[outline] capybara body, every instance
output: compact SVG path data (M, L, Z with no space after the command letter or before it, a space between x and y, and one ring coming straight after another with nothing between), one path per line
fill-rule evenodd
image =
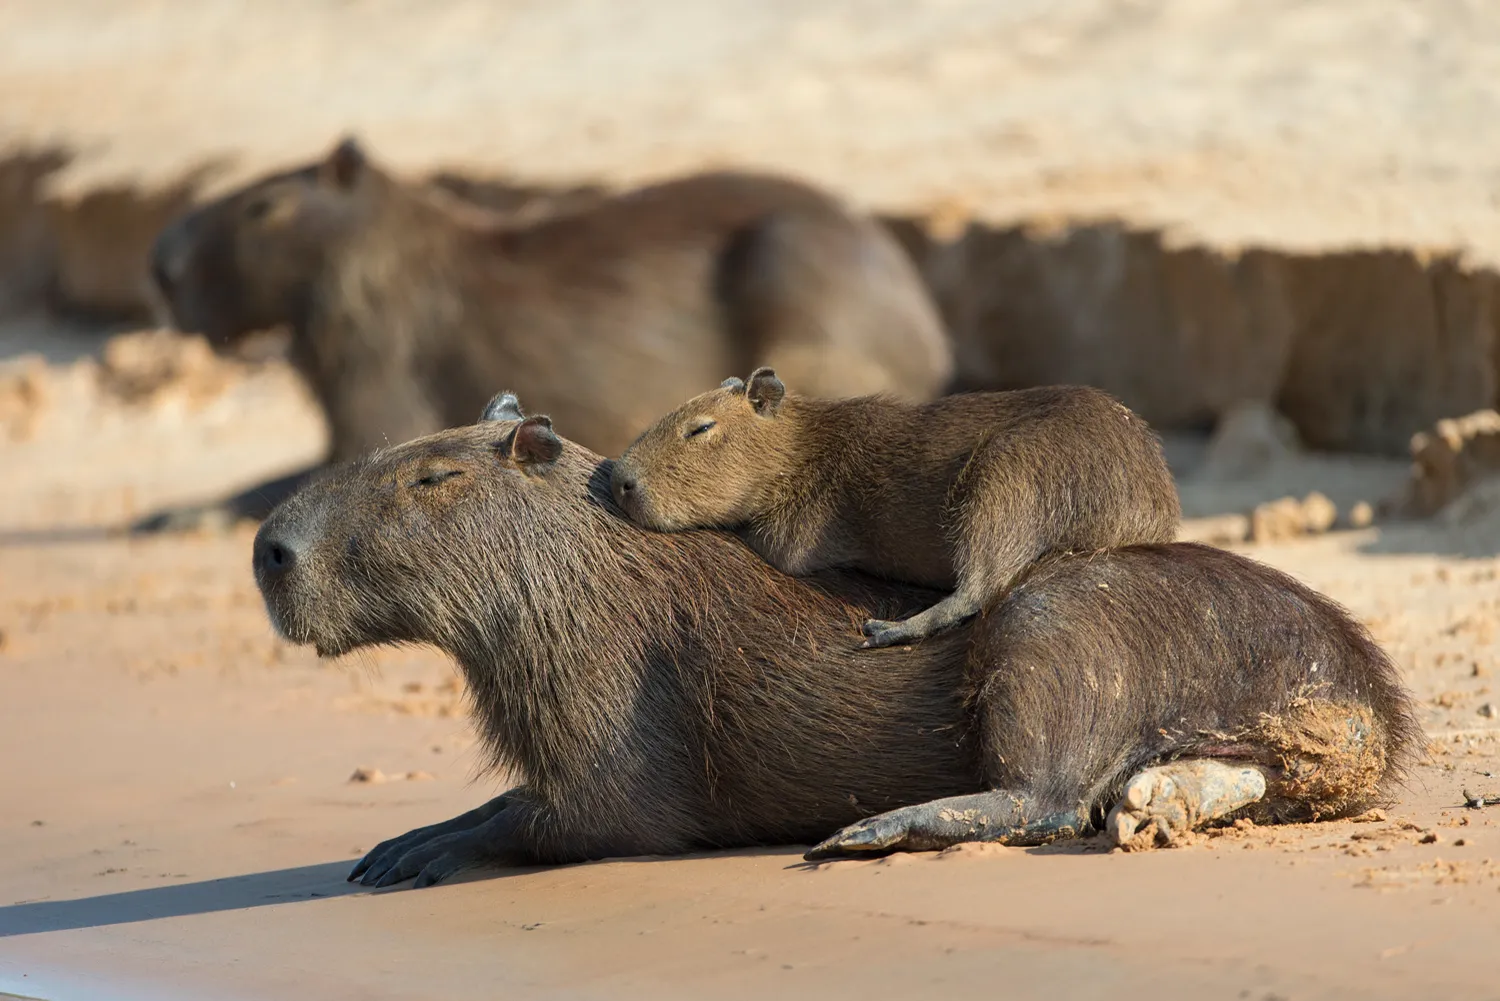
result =
M736 365L773 363L833 396L885 391L916 400L940 393L951 374L951 350L935 309L908 258L885 229L813 187L775 176L727 172L690 176L526 222L485 217L477 208L462 212L377 168L353 141L344 141L322 162L262 179L176 221L156 240L152 271L176 325L227 345L250 332L281 325L292 330L292 356L328 415L334 462L443 428L469 423L498 385L526 385L528 404L566 424L576 441L613 455L661 413Z
M833 401L789 393L774 371L764 368L690 400L646 430L613 467L614 498L638 524L663 531L713 527L740 530L748 543L775 567L795 575L839 566L952 592L945 600L902 622L872 620L863 627L870 647L919 640L977 613L1000 596L1024 569L1046 554L1173 541L1180 517L1179 497L1156 436L1142 419L1100 389L1067 386L955 395L921 405L878 396Z
M1286 576L1228 552L1187 544L1136 547L1043 560L987 615L914 647L863 653L824 638L869 616L895 617L929 604L933 592L855 574L783 575L727 533L644 533L611 504L608 461L554 435L547 421L499 407L489 420L391 448L319 478L285 503L262 525L254 545L255 572L272 620L286 637L332 656L375 643L428 643L452 654L467 679L479 731L495 762L514 770L522 784L472 812L381 844L352 875L381 886L420 874L421 885L479 863L560 863L615 855L668 854L703 848L811 842L884 811L989 792L1031 815L1072 817L1047 838L1096 826L1134 768L1196 752L1273 758L1277 746L1257 725L1311 704L1357 716L1361 787L1336 799L1299 788L1281 805L1283 816L1346 812L1383 795L1410 754L1416 729L1391 664L1346 613ZM1038 829L1020 824L990 838L1033 836Z

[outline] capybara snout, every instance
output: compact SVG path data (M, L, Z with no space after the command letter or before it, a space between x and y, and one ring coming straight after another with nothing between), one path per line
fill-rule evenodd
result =
M616 502L634 521L643 522L650 520L643 509L643 496L639 489L639 480L633 469L617 461L611 471L611 491Z

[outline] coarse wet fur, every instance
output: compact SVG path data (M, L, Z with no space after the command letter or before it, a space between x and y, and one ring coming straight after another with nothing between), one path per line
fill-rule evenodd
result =
M520 418L513 399L501 398L480 423L399 445L319 477L262 524L254 545L254 569L272 621L287 638L334 656L371 644L428 643L451 654L467 678L477 728L493 762L517 773L522 784L469 813L379 844L350 876L380 886L416 876L422 886L474 865L550 863L739 846L817 842L843 827L850 844L824 843L821 855L939 846L963 840L1036 841L1091 831L1139 770L1191 754L1289 768L1263 724L1305 704L1354 707L1368 720L1361 753L1378 764L1325 810L1317 784L1290 785L1280 817L1352 811L1387 794L1412 754L1418 731L1390 661L1338 606L1284 575L1232 553L1190 544L1144 546L1043 560L988 614L917 646L862 653L826 638L870 616L899 617L931 602L933 592L846 572L789 578L723 532L650 533L633 526L611 503L608 461L556 435L545 417ZM952 797L979 798L984 827L953 821ZM863 833L906 810L905 828L882 842Z
M769 362L833 397L884 391L919 401L941 393L952 373L952 352L940 319L911 261L884 227L814 187L774 175L726 172L693 175L534 219L509 219L473 206L466 209L382 171L353 140L343 141L323 161L267 177L176 220L159 235L153 250L151 274L173 324L228 349L253 332L281 325L291 330L291 357L328 416L333 463L472 419L498 385L526 385L529 405L562 421L581 444L614 455L663 412L723 373ZM245 493L231 504L235 514L262 517L297 481ZM200 511L151 520L149 528L192 524Z
M773 369L762 367L746 381L732 378L662 418L629 447L614 466L612 487L617 501L638 525L664 531L714 527L737 530L769 562L790 575L843 567L952 592L945 599L903 621L870 620L862 626L868 648L916 642L969 618L996 600L1026 567L1048 554L1173 541L1180 517L1179 497L1157 437L1141 418L1102 390L1077 385L963 394L920 405L878 396L831 401L789 393Z

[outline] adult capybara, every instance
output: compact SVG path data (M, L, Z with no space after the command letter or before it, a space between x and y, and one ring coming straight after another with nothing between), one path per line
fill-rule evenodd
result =
M376 846L350 876L381 886L415 876L425 885L476 863L540 863L825 839L818 855L932 847L977 839L1035 843L1107 826L1122 844L1174 836L1189 827L1249 809L1273 819L1343 815L1385 795L1411 755L1419 730L1390 661L1340 607L1284 575L1229 552L1190 544L1133 547L1042 561L987 614L917 646L864 653L823 638L870 616L897 617L931 602L933 593L848 573L788 578L726 533L644 533L612 506L608 461L555 435L546 417L517 418L514 399L500 400L481 423L390 448L318 479L286 502L258 530L253 565L273 623L287 638L332 656L377 643L431 643L453 655L468 680L478 729L494 761L520 773L522 784L474 811Z
M776 176L718 172L687 177L526 222L462 210L384 172L348 139L320 162L259 180L174 222L157 238L151 272L176 326L226 346L250 332L281 325L292 330L292 359L319 398L331 428L333 461L345 461L374 448L471 421L498 384L526 385L529 404L565 423L578 441L614 455L663 412L727 372L773 363L809 390L833 397L883 391L919 401L941 392L952 373L951 349L935 308L908 257L882 226L813 187ZM252 515L271 493L254 491L235 501L237 511Z
M689 401L654 424L613 465L614 498L638 525L665 531L715 527L735 530L774 567L795 575L830 568L849 568L952 592L934 605L900 622L872 620L863 624L866 648L918 641L969 618L997 599L1027 566L1046 555L1174 540L1180 516L1179 495L1156 436L1141 418L1101 390L1076 385L956 395L922 405L879 396L830 401L789 393L772 368L761 367L746 382L735 378Z

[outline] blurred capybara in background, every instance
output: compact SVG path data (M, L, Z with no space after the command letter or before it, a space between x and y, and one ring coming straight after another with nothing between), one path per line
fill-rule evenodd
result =
M1048 554L1173 541L1181 514L1177 490L1157 437L1143 420L1104 391L1084 386L1052 386L1006 392L966 393L918 404L877 396L832 401L789 392L774 370L762 366L745 381L735 378L689 401L645 431L613 465L612 482L616 502L641 526L666 531L699 528L738 529L749 544L778 569L796 575L840 566L953 592L934 606L900 622L872 620L863 624L867 648L918 641L968 618L995 601L1028 565Z
M668 182L525 223L464 211L380 170L352 139L343 141L321 162L265 178L183 217L161 233L153 250L152 274L176 326L225 346L252 332L283 324L292 331L292 358L319 398L331 427L333 461L471 420L497 386L515 386L592 448L614 455L654 419L724 373L772 363L811 391L834 397L884 391L919 401L940 393L951 376L951 349L935 308L909 258L883 227L814 188L781 177L717 172ZM238 500L242 513L256 515L249 495Z
M637 529L611 503L609 462L557 436L545 416L519 419L513 399L486 409L487 420L390 448L326 474L289 499L258 530L253 566L272 621L287 638L331 656L379 643L430 643L453 655L468 680L478 729L493 761L515 770L523 783L478 809L376 846L350 875L381 886L414 876L425 885L473 864L552 863L718 847L813 842L845 826L817 855L932 848L974 839L1032 843L1083 833L1105 822L1119 844L1150 843L1244 810L1268 820L1345 815L1384 795L1412 754L1418 728L1390 661L1342 609L1289 577L1229 552L1185 543L1135 547L1042 560L986 615L913 647L864 652L822 639L870 617L896 618L932 603L934 592L834 571L803 579L784 576L730 535L707 530L667 535Z

